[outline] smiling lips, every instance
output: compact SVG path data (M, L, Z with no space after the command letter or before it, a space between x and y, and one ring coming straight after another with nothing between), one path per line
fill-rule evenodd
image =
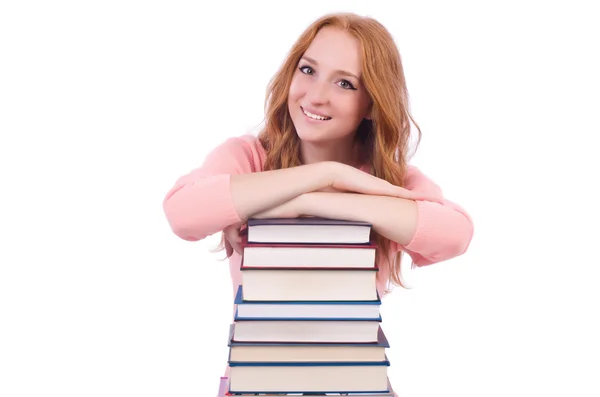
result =
M310 118L316 120L324 121L329 120L332 118L330 117L313 113L310 112L301 107L302 110L305 115Z

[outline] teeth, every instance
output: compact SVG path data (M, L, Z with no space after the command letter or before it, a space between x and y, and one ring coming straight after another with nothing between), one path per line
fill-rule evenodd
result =
M325 117L314 114L311 113L307 111L302 108L304 114L313 119L320 120L327 120L331 117Z

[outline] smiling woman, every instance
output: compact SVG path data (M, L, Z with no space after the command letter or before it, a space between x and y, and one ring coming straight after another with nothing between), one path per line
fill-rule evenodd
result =
M359 148L354 135L358 126L363 119L369 120L372 101L360 77L361 67L360 45L357 39L343 30L326 26L319 31L302 57L292 79L289 90L288 109L297 134L300 139L300 152L303 163L312 163L329 160L333 160L360 166ZM330 148L334 147L336 151L334 157Z
M407 90L400 55L389 32L375 19L345 13L324 16L313 23L300 35L280 69L270 83L266 100L265 126L258 136L242 135L227 140L212 151L201 166L179 178L164 198L164 211L174 233L187 241L197 241L218 232L223 232L222 246L229 258L234 297L241 282L241 243L240 230L250 218L277 218L311 216L368 222L372 225L377 247L376 259L378 264L377 287L381 297L387 292L390 283L405 287L401 270L402 254L406 253L417 267L445 261L465 253L473 236L473 222L465 209L445 198L439 186L408 162L408 147L412 121L420 136L421 132L409 113Z

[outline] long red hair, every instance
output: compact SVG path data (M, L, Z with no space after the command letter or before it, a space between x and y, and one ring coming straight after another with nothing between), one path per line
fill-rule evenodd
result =
M354 36L360 44L362 60L362 81L372 101L371 120L363 120L357 129L356 138L359 142L366 160L370 165L374 175L398 186L403 186L406 173L408 153L412 122L418 130L417 147L421 138L421 130L410 114L408 95L400 54L391 35L385 27L373 18L349 13L337 13L326 15L313 22L300 36L292 47L286 59L268 85L265 103L265 125L257 137L266 151L265 171L298 166L302 164L300 156L299 139L288 110L288 94L292 78L300 60L321 28L330 27L341 29ZM390 281L396 285L401 285L400 270L401 252L390 258L390 241L379 235L374 235L378 244L377 261L389 267ZM227 256L231 256L231 247L223 240L228 252Z
M421 138L421 130L410 114L407 88L400 54L391 35L384 26L374 19L350 13L338 13L326 15L312 23L301 35L291 49L286 59L269 84L265 104L265 126L258 137L266 152L265 170L281 169L301 165L299 146L299 139L288 111L287 99L292 78L301 58L310 45L320 29L327 26L344 30L356 38L359 42L362 53L362 77L363 83L373 102L371 116L373 120L363 120L357 131L356 138L360 143L367 160L370 164L374 175L398 186L403 186L406 173L412 121L418 132L417 147ZM377 234L375 239L380 247L377 254L379 260L383 257L390 270L391 281L397 285L401 285L400 276L401 253L390 259L390 241Z

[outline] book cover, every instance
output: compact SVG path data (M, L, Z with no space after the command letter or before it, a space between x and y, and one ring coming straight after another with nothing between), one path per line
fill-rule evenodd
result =
M322 318L339 319L353 319L376 320L381 318L380 310L381 304L381 300L378 294L375 300L350 301L332 300L327 301L323 300L317 300L313 301L305 300L255 301L244 300L243 293L243 286L239 285L234 302L236 309L235 314L237 318L244 319L289 319L293 318L302 319L318 319Z
M372 225L366 222L333 219L316 217L299 217L292 218L249 219L247 223L248 238L250 242L282 243L359 243L369 243Z
M377 245L374 240L366 244L296 244L282 243L278 244L264 243L249 243L247 236L242 236L243 262L246 267L322 267L327 268L344 267L367 268L376 266L376 251Z

